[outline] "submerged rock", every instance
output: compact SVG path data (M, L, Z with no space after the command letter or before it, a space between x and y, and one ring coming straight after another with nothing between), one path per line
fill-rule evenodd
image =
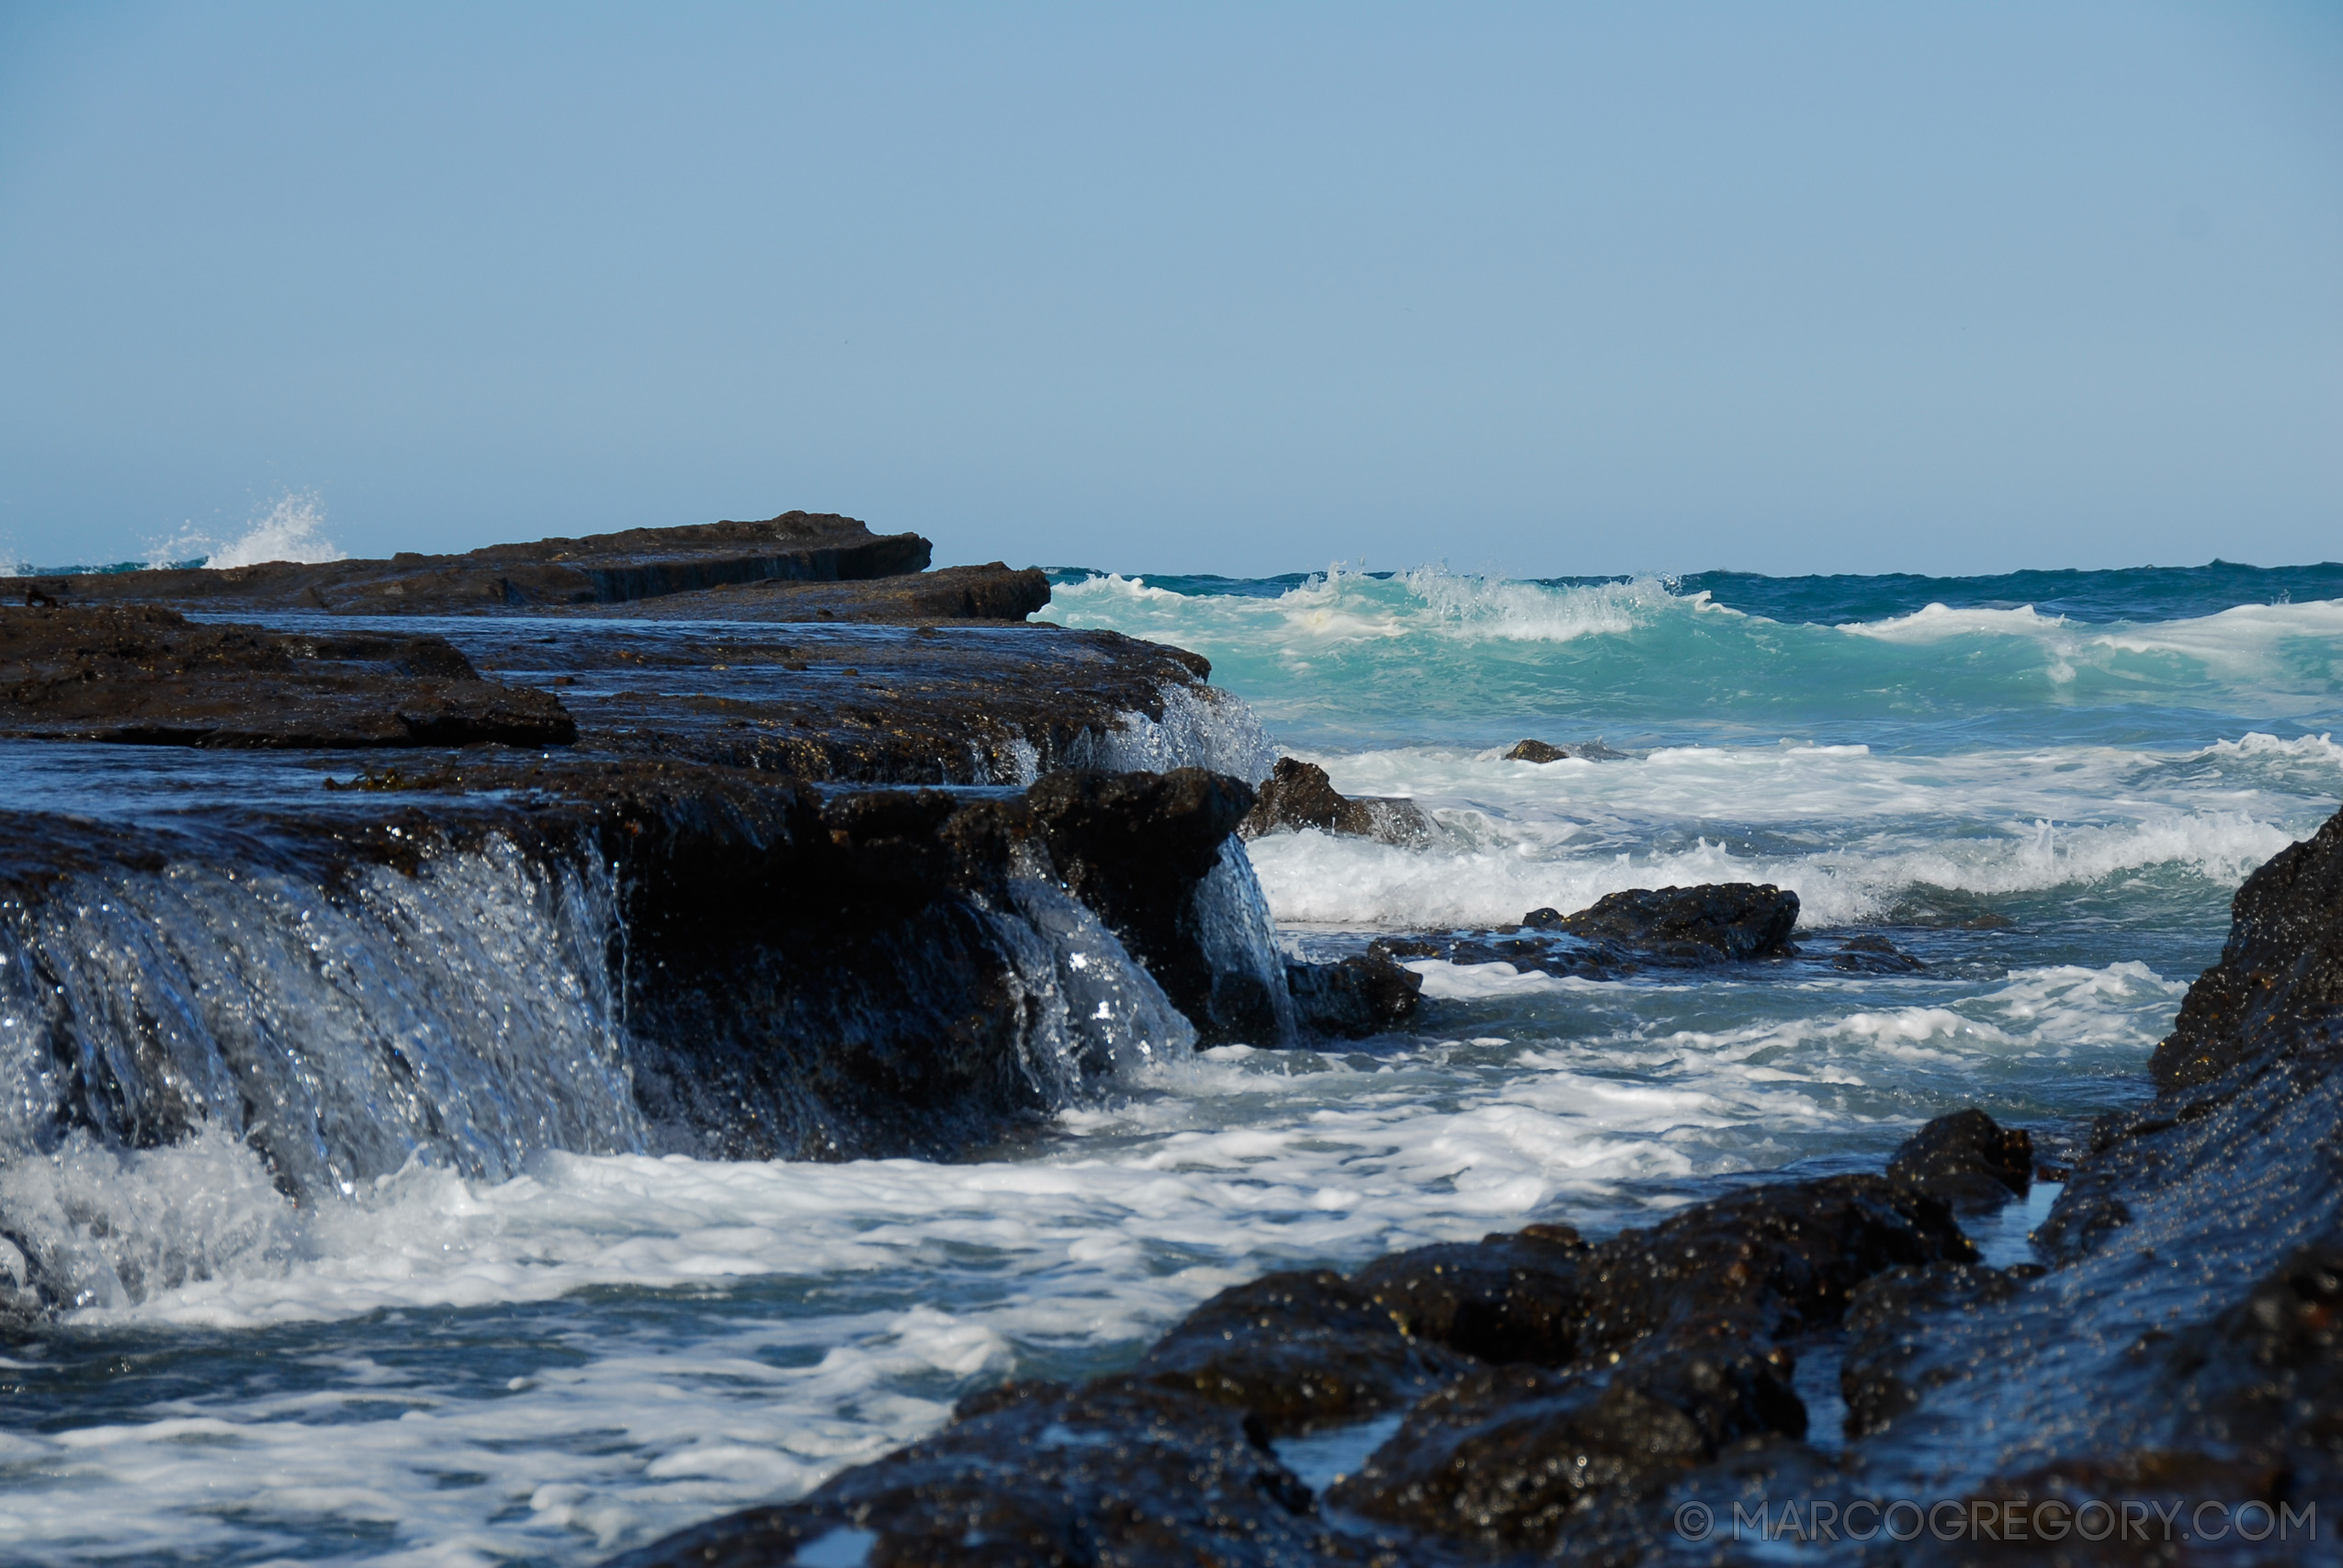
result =
M141 604L0 609L0 668L12 678L0 691L0 737L250 749L365 748L466 745L492 741L531 747L567 745L576 738L576 723L553 694L484 681L464 654L440 637L297 636L234 624L197 624L170 610Z
M1832 968L1857 973L1878 974L1923 973L1928 967L1920 959L1897 948L1887 938L1874 934L1864 934L1842 939L1839 950L1830 959Z
M1341 835L1368 838L1395 845L1412 846L1430 841L1432 822L1412 801L1393 797L1346 797L1334 791L1323 768L1289 757L1279 759L1269 779L1259 787L1256 802L1240 827L1241 835L1250 840L1277 831L1313 828Z

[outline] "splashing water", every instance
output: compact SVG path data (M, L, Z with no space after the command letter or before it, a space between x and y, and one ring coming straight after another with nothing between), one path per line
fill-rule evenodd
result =
M241 535L224 541L202 531L187 530L149 551L154 565L196 561L209 569L227 569L279 561L315 564L348 558L324 534L325 521L321 496L315 491L288 491L250 522Z

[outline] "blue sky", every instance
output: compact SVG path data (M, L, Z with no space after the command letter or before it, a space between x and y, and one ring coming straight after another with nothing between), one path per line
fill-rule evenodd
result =
M2298 5L684 7L0 5L0 551L46 563L134 556L187 528L228 538L289 491L316 493L334 542L358 555L817 508L930 535L940 558L1231 573L1431 561L1525 574L1647 570L1955 570L2343 557L2343 6Z

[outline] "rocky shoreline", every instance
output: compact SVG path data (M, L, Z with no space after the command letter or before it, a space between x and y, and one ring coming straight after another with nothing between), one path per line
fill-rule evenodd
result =
M799 514L379 561L9 580L0 617L0 738L90 770L72 806L12 808L0 833L0 1003L27 1024L1 1133L21 1153L78 1136L131 1150L220 1130L258 1152L280 1190L304 1203L396 1170L421 1151L471 1177L504 1179L543 1148L742 1158L966 1157L1028 1131L1148 1061L1230 1041L1269 1049L1393 1032L1415 1012L1424 959L1599 978L1724 967L1753 978L1921 966L1880 937L1796 943L1796 895L1751 883L1636 890L1490 930L1408 932L1315 963L1280 947L1242 845L1300 827L1406 846L1434 831L1410 802L1341 797L1319 769L1275 754L1197 655L1112 634L1032 624L1048 583L1000 563L930 570L926 540ZM964 1399L949 1427L786 1505L733 1514L617 1560L627 1564L1045 1563L1755 1560L1781 1544L1690 1539L1680 1509L1923 1496L1971 1505L2184 1497L2305 1506L2334 1495L2343 1383L2329 1315L2342 1298L2343 815L2247 882L2223 962L2198 982L2154 1063L2155 1101L2101 1122L2073 1157L1974 1111L1932 1122L1879 1172L1756 1182L1647 1226L1590 1240L1562 1223L1250 1282L1208 1301L1119 1374L1077 1384L1013 1382ZM77 1298L69 1266L0 1216L22 1277L0 1283L0 1328L27 1333ZM1992 1265L1975 1244L2040 1181L2063 1183L2026 1263ZM1803 1541L1817 1558L1963 1557L1968 1546ZM2066 1545L2043 1561L2137 1560ZM140 749L135 777L97 761Z

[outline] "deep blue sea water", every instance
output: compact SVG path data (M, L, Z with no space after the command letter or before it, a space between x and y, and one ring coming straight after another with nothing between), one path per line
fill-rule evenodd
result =
M1496 923L1628 887L1720 879L1773 880L1800 893L1808 950L1881 933L1930 964L1922 975L1711 973L1602 984L1425 963L1427 1007L1415 1032L1348 1049L1222 1048L1160 1066L1061 1113L1045 1137L963 1164L740 1165L546 1149L517 1179L483 1183L421 1164L338 1201L295 1210L232 1142L0 1160L0 1214L78 1247L91 1304L34 1340L0 1347L0 1562L583 1563L720 1510L800 1492L834 1470L934 1427L958 1394L998 1379L1109 1370L1213 1290L1273 1267L1355 1264L1388 1247L1560 1218L1600 1232L1766 1171L1872 1168L1922 1119L1973 1103L2057 1139L2145 1092L2144 1058L2224 935L2228 897L2250 869L2336 810L2343 776L2343 567L2213 566L1991 577L1489 581L1439 570L1226 580L1061 570L1046 620L1115 627L1201 650L1281 748L1321 763L1346 792L1411 796L1438 824L1431 843L1406 848L1307 832L1256 840L1251 859L1288 944L1339 953L1382 931ZM1605 742L1616 759L1528 764L1501 754L1519 739Z

